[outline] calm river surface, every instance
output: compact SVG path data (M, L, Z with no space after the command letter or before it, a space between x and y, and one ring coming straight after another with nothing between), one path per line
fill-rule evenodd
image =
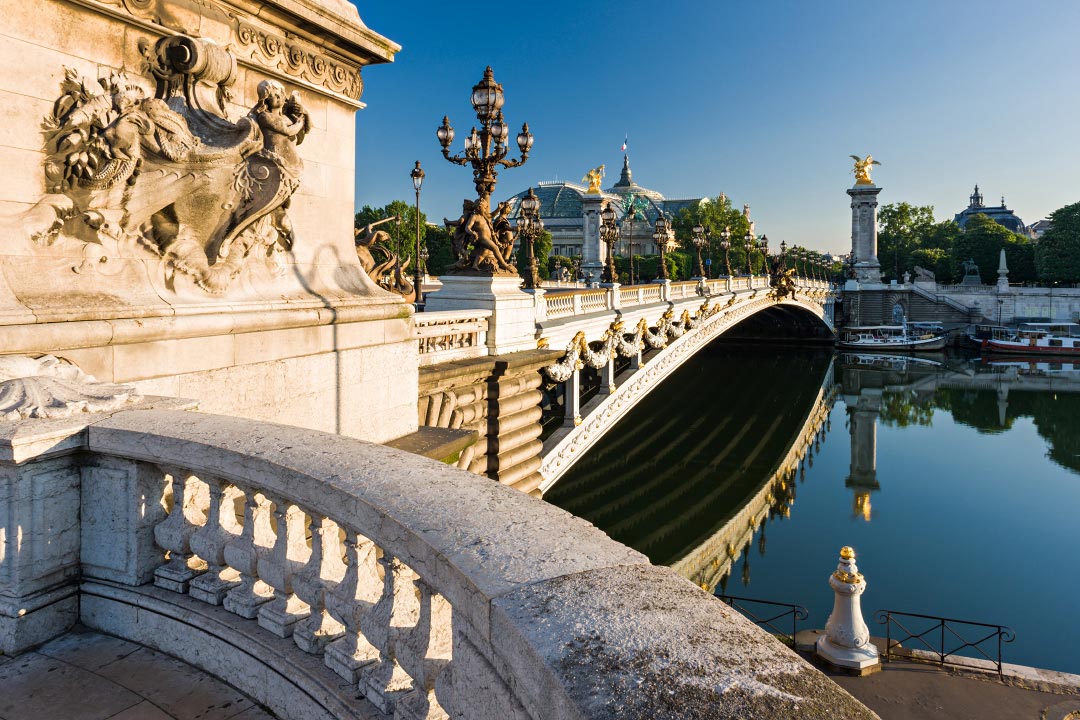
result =
M800 627L824 627L833 601L827 581L843 545L853 546L868 584L862 607L872 634L885 634L872 618L877 608L1008 625L1017 639L1004 647L1005 661L1080 674L1080 367L1022 362L995 364L937 356L936 361L843 355L789 347L713 346L695 357L641 403L549 490L545 499L591 521L614 537L715 592L802 604L811 615Z

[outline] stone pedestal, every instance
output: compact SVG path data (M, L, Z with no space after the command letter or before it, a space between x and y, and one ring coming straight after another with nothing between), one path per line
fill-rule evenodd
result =
M603 205L603 196L599 194L584 194L582 198L583 224L583 237L581 270L587 278L591 273L593 282L600 280L603 276L603 271L606 260L606 247L601 241L600 229L601 223L600 215Z
M483 309L492 311L487 336L487 344L493 355L536 349L535 295L521 289L521 278L515 275L477 276L455 275L443 275L441 289L428 295L426 311L467 310Z
M1007 266L1004 247L1000 251L997 285L997 293L1005 293L1009 292L1009 285L1008 278L1009 270Z
M835 572L829 578L829 583L835 594L833 609L826 624L825 635L818 638L815 650L817 656L836 667L864 674L880 669L880 660L877 648L870 640L870 633L862 616L860 598L866 588L866 583L855 563L855 554L852 548L844 547L841 551L840 561Z
M21 58L21 70L0 86L0 105L7 109L0 158L5 174L0 196L0 354L53 354L72 361L102 381L135 385L141 393L197 398L205 411L308 427L383 442L415 431L416 346L408 304L376 287L359 264L353 238L355 113L361 106L362 66L390 61L399 47L366 27L353 6L339 0L273 0L249 5L222 0L131 2L44 1L9 4L0 36L0 58ZM109 128L83 150L71 146L92 127ZM258 117L271 95L278 100L278 115ZM77 87L95 88L99 100L86 104ZM152 68L140 69L140 57L154 57ZM288 125L291 136L269 129ZM123 114L104 112L123 105Z
M877 257L877 235L876 220L877 196L882 189L872 185L857 185L846 191L851 198L852 220L852 254L854 271L858 282L862 284L881 284L880 262Z

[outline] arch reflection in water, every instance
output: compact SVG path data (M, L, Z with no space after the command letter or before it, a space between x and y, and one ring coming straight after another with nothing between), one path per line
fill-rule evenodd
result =
M1080 542L1074 510L1080 506L1080 366L1037 359L973 361L937 358L813 354L791 349L717 348L671 378L595 448L549 492L547 499L594 522L609 533L710 590L744 583L753 589L732 592L808 606L812 623L822 624L829 611L821 577L838 545L853 544L877 571L869 605L1011 625L1019 632L1008 661L1080 673L1068 599L1080 595L1080 577L1071 554ZM1044 567L1038 588L1003 581L1005 575L1030 564L1034 546ZM938 556L947 546L951 571L928 586L924 559ZM843 410L839 433L829 433L832 404ZM1031 612L1035 592L1040 612Z
M825 424L832 398L831 352L798 352L799 363L792 365L789 348L732 349L718 343L699 354L639 404L544 496L547 500L596 524L612 537L648 555L653 562L669 565L707 590L713 590L750 543L755 531L769 517L785 517L795 499L797 470Z

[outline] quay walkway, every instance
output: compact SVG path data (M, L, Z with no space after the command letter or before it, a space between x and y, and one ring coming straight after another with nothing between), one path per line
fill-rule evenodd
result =
M235 689L181 661L139 645L79 627L33 651L14 658L0 655L0 720L259 720L273 720L273 716ZM881 672L861 678L825 671L833 680L885 720L1074 720L1080 717L1080 677L1071 676L1076 682L1072 695L1062 684L1052 689L1020 674L1001 682L993 675L942 669L934 665L895 661L885 664Z

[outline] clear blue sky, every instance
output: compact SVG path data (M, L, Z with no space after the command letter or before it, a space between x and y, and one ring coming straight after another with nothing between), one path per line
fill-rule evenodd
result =
M543 180L579 181L588 169L606 163L605 187L617 180L624 134L635 180L672 198L728 194L736 205L749 202L758 228L771 239L840 253L850 248L851 154L871 153L884 164L873 172L882 204L902 201L933 205L940 220L962 209L976 181L991 205L1001 198L1028 224L1080 198L1080 3L1075 0L982 1L834 2L580 2L470 3L354 0L366 25L403 46L394 63L364 69L366 109L358 113L356 207L413 198L409 172L418 158L427 172L420 205L433 221L459 214L461 198L474 196L470 170L443 161L434 132L445 113L457 132L453 152L476 121L468 95L488 64L504 87L511 138L526 120L537 140L525 167L501 171L495 197L499 200Z

